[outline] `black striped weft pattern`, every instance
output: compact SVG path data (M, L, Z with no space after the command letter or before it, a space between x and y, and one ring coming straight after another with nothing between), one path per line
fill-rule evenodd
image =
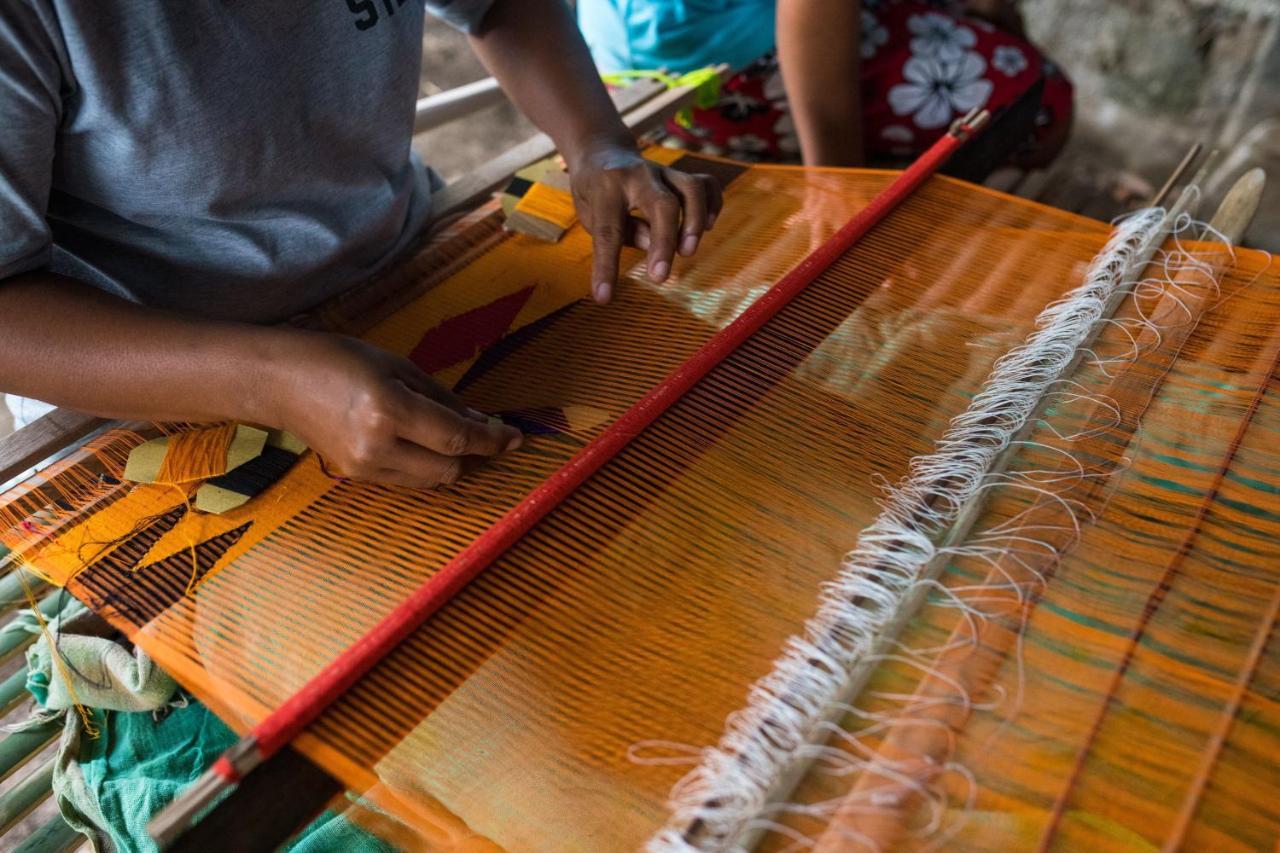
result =
M252 522L244 524L194 546L194 562L191 548L183 548L166 558L144 565L138 565L160 538L175 527L187 511L185 506L180 506L149 521L109 553L84 569L74 580L82 589L87 604L96 611L109 608L139 628L179 601L189 588L193 588L241 538Z
M283 449L271 446L267 446L260 455L220 476L209 479L206 483L249 498L255 497L280 480L299 459L299 454Z

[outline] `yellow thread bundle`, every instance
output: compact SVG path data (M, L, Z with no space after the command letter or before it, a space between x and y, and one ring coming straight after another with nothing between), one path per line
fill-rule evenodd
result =
M227 465L227 453L235 433L235 424L225 424L213 428L175 436L170 439L157 476L157 483L181 483L205 479L225 472Z
M229 423L150 440L131 451L123 479L136 483L153 483L167 485L180 485L217 477L261 455L267 440L267 432L241 424Z

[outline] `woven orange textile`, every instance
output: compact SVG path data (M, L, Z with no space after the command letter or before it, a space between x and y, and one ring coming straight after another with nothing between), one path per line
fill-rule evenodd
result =
M1109 234L1107 225L946 179L933 179L324 715L297 746L385 814L428 849L596 850L637 848L666 822L667 794L815 608L819 589L876 514L881 479L897 480L966 405L1000 356L1024 338L1044 306L1075 286ZM1218 283L1184 282L1183 311L1141 291L1124 315L1160 317L1164 333L1131 362L1106 361L1134 344L1120 324L1103 333L1096 365L1074 378L1095 397L1064 394L1016 465L1042 474L1061 500L1018 489L993 501L984 524L1019 523L1056 548L959 556L842 727L763 842L785 850L799 832L841 848L872 838L907 848L940 842L973 849L1159 848L1176 830L1188 849L1251 849L1274 843L1280 830L1280 652L1271 634L1280 579L1280 376L1280 274L1260 255L1202 247L1221 270ZM625 280L607 308L585 302L591 242L577 225L556 245L494 232L441 282L360 331L368 341L413 357L481 409L524 419L531 439L453 488L429 494L328 478L310 452L267 492L220 517L191 513L174 489L111 481L140 435L115 431L5 497L3 541L28 565L105 615L228 722L243 730L280 703L830 234L890 179L885 172L715 165L733 175L717 227L663 286L646 282L640 253L627 254ZM880 756L913 782L884 797ZM947 731L939 745L901 735L911 727ZM940 767L907 767L922 751L942 755ZM1065 522L1058 504L1070 500L1082 527ZM968 701L948 698L954 678L962 679Z

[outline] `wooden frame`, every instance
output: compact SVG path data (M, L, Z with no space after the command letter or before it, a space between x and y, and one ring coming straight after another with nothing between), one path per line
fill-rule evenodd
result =
M42 416L31 423L0 440L0 484L5 484L27 470L86 438L106 423L104 419L70 410L59 408Z

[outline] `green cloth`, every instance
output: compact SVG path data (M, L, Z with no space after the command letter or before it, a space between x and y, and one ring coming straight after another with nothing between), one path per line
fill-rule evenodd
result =
M57 636L57 652L62 664L55 667L49 643L44 636L27 649L28 668L26 686L41 706L54 711L67 710L77 703L89 708L124 711L150 711L164 706L177 690L176 682L151 661L140 649L131 652L120 644L101 638L80 636L59 632Z
M167 771L174 777L168 786L160 785L154 793L147 788L148 769L127 775L118 791L112 787L111 770L129 762L128 755L140 755L162 768L171 756L154 742L127 746L133 728L160 730L172 714L161 716L176 692L176 683L139 649L131 650L108 639L76 635L55 629L53 635L60 664L55 664L48 634L44 634L27 650L27 688L39 704L27 723L33 725L60 718L64 721L54 765L52 791L64 820L88 838L96 851L156 849L146 836L145 825L152 803L162 797L171 798L178 787L196 777L177 779L178 768ZM75 703L87 710L98 738L90 737ZM147 845L132 837L135 823ZM118 761L111 762L115 750L125 750ZM128 798L122 812L119 800L121 792ZM221 750L212 746L212 761Z
M96 740L83 739L79 764L87 793L94 799L113 848L122 851L154 851L158 849L145 830L150 817L190 784L227 748L235 743L238 737L202 704L192 701L170 709L168 714L157 720L149 713L108 713L102 726L103 734ZM391 853L392 848L335 813L325 812L285 849L297 853L326 853L330 851L352 851L356 853Z
M168 713L95 711L95 723L101 731L97 739L81 737L76 761L79 783L60 790L55 778L60 805L67 799L75 812L95 819L89 835L97 838L99 848L126 851L157 851L146 830L147 821L201 774L237 737L199 703L189 702L168 709ZM84 832L83 822L68 821Z
M96 851L157 851L145 828L150 818L190 784L238 737L203 705L180 694L175 700L176 684L139 649L131 650L110 640L59 633L56 645L64 664L56 667L44 635L28 651L27 686L40 705L27 723L34 726L59 717L65 719L53 775L53 792L65 821L88 838ZM389 853L394 849L335 812L327 811L311 824L285 849L299 853L353 852L358 853ZM71 709L71 694L64 673L70 675L76 699L89 710L97 738L88 737L80 714Z
M326 811L304 830L294 841L284 848L289 853L332 853L339 851L354 853L396 853L396 849L334 812Z

